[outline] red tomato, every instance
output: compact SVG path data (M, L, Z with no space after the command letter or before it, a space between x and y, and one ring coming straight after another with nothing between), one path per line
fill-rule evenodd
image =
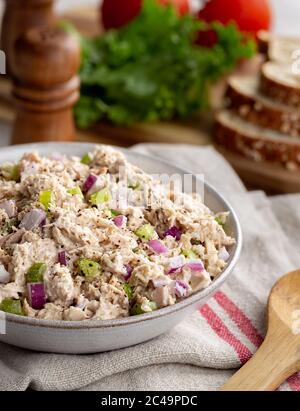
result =
M140 12L142 5L142 0L104 0L102 6L101 12L103 25L106 30L113 28L118 28L128 23L136 17ZM158 0L161 4L165 5L169 3L173 3L180 16L189 12L189 0Z
M197 37L196 44L197 44L203 47L210 48L211 48L218 42L218 38L217 34L214 30L210 29L208 30L204 30L199 32L198 39Z
M260 30L269 30L272 22L272 14L269 0L210 0L207 4L204 9L199 12L198 17L206 21L206 22L219 21L224 24L226 24L234 20L241 31L249 32L255 34Z
M102 6L101 13L103 26L107 30L114 28L118 28L126 24L132 20L140 13L142 2L142 0L104 0Z
M182 15L186 14L190 11L189 0L159 0L160 3L164 5L166 5L170 3L173 3L176 9L180 15Z

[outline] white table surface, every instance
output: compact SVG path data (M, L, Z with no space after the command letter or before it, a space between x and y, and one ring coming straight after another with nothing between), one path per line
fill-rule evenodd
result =
M294 36L296 35L300 36L300 0L270 0L273 5L274 11L274 19L273 28L274 32L281 34ZM65 10L71 7L76 7L81 5L94 4L100 4L101 0L57 0L57 8L60 12ZM7 145L9 142L10 127L7 125L0 122L0 145ZM1 8L1 2L0 4L0 10Z

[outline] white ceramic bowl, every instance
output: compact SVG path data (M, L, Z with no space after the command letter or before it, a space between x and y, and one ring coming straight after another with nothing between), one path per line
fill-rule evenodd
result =
M242 241L241 230L236 214L224 198L213 188L205 182L204 189L204 202L213 212L230 211L230 217L226 229L227 233L233 236L236 240L236 244L229 250L230 256L227 267L209 287L174 305L146 314L122 319L101 321L97 320L89 320L81 322L74 322L42 320L6 314L6 334L0 335L0 341L20 347L38 351L61 353L91 353L107 351L126 347L147 341L164 333L172 328L195 310L201 307L216 290L220 288L231 272L237 261L240 253ZM38 144L14 146L0 149L0 164L6 161L14 161L19 160L23 153L38 150L41 155L48 155L54 152L60 152L67 155L80 155L93 150L95 144L75 143L42 143ZM143 155L123 150L129 161L151 174L159 174L166 173L170 175L176 173L182 175L186 172L157 158ZM204 183L193 176L193 184L202 187ZM192 187L185 187L185 192L192 192Z

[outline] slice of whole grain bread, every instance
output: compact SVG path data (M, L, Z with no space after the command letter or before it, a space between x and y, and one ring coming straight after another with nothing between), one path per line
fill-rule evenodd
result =
M279 163L290 170L295 170L300 168L300 143L299 139L291 137L289 135L281 133L252 124L242 118L232 111L228 110L222 110L216 116L215 132L214 132L216 143L231 151L238 153L257 162L263 161L267 161L275 163Z
M300 137L300 110L278 103L262 95L259 91L259 78L256 76L236 76L231 77L228 81L228 88L226 94L226 100L228 107L236 112L242 118L254 124L296 137Z
M277 102L296 108L300 110L300 69L299 73L295 71L296 67L294 69L293 65L285 65L269 61L262 66L261 73L260 85L259 89L261 93Z

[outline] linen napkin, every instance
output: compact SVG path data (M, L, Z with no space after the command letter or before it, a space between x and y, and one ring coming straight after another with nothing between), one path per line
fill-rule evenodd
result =
M228 198L236 210L241 221L244 237L244 246L241 258L235 270L223 288L215 294L201 310L192 315L167 334L146 343L116 351L90 355L65 355L36 353L0 344L0 390L24 390L29 388L39 390L217 390L235 370L248 360L262 342L265 334L265 311L267 298L272 285L281 275L300 265L300 259L296 247L298 236L297 229L300 225L300 216L297 207L300 196L285 196L269 199L261 192L247 193L242 183L229 165L214 149L187 146L149 145L138 145L133 150L162 157L194 173L204 173L206 179ZM294 375L279 389L284 390L300 390L300 379L298 375Z

